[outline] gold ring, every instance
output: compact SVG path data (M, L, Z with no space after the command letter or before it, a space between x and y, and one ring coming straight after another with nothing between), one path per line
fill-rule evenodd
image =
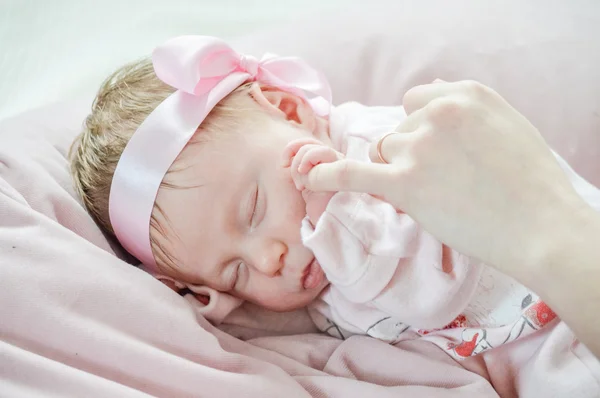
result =
M386 158L383 157L381 149L384 139L393 134L400 134L397 132L391 132L386 134L380 138L377 144L377 154L380 161L385 164L389 164L390 163L384 159Z

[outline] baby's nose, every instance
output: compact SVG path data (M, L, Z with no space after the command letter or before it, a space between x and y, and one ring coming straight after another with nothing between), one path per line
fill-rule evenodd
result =
M286 251L285 245L283 243L276 241L269 241L257 251L254 263L257 270L266 275L271 277L276 276L280 272L284 265L284 258Z

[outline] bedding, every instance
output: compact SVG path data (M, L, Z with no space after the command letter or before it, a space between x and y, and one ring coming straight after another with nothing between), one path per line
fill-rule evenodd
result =
M509 351L500 348L457 363L429 342L417 340L390 345L368 337L355 336L343 341L317 333L303 311L285 315L269 313L245 304L216 327L202 318L200 304L191 297L182 298L134 266L118 246L101 233L75 197L67 168L66 153L93 99L87 95L32 110L0 122L0 397L107 397L287 396L302 397L426 396L431 397L600 396L600 365L562 322L514 344L523 344ZM600 68L600 41L600 9L595 1L506 1L499 4L469 0L453 1L433 0L372 3L381 6L299 19L290 24L239 37L232 42L241 51L259 54L267 50L284 55L299 55L321 68L331 81L336 104L353 99L369 105L399 104L406 89L439 77L446 80L477 79L497 90L538 127L551 145L587 180L600 186ZM559 370L571 376L564 378L548 377ZM515 378L515 367L528 377Z

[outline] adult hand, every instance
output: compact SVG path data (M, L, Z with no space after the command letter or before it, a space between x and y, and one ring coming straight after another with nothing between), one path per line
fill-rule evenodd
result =
M428 231L453 248L510 272L513 267L522 267L523 253L538 249L532 238L542 230L557 225L558 208L584 209L586 205L577 195L537 130L529 122L494 91L476 82L464 81L453 83L439 83L415 87L406 93L403 103L409 117L396 129L398 133L385 137L381 147L382 157L391 164L369 164L346 161L316 166L308 176L306 186L313 191L328 190L348 190L366 192L379 196L413 217ZM375 142L371 149L371 160L380 163Z
M577 194L536 128L493 90L476 82L463 81L452 83L443 82L415 87L406 93L402 102L409 117L396 129L398 133L386 137L381 146L381 154L389 164L381 164L375 142L370 150L374 164L353 162L348 160L318 165L307 176L306 187L314 191L335 191L346 190L367 192L383 198L411 216L424 228L446 244L463 253L479 259L518 279L544 297L563 319L583 310L578 305L600 302L600 294L594 286L599 283L600 267L600 217ZM583 336L593 331L600 336L600 321L579 323L580 319L572 321ZM558 286L573 282L569 292ZM600 352L600 344L596 344L596 353Z

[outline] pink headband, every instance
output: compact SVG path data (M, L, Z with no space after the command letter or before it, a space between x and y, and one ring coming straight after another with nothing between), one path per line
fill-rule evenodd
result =
M109 212L111 224L118 240L126 250L135 256L148 268L157 269L150 242L150 218L159 187L167 171L209 113L217 103L246 81L254 81L290 92L307 100L319 116L328 116L331 99L331 91L326 79L302 60L294 57L277 57L268 53L259 60L253 57L238 54L220 39L204 36L181 36L168 41L154 50L152 60L156 75L164 82L177 89L148 116L133 135L125 148L117 165L112 182L109 201ZM310 99L306 96L307 91L315 96Z

